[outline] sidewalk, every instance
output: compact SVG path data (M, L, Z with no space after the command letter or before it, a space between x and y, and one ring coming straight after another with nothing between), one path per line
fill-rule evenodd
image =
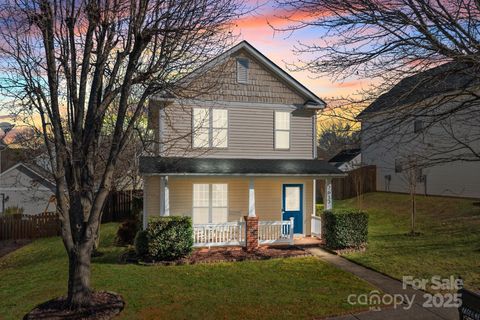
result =
M415 297L414 304L411 309L406 310L402 307L381 309L380 311L370 311L357 314L353 314L330 318L330 320L399 320L407 319L418 320L459 320L458 311L456 308L425 308L422 305L425 300L423 296L424 292L410 288L404 290L400 281L396 280L377 272L356 264L346 259L317 247L305 249L313 255L332 264L342 270L349 272L370 283L385 293L390 294L399 294L406 295L410 298Z

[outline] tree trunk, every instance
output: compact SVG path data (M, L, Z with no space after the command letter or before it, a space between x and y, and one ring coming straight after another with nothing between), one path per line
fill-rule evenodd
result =
M78 249L69 252L69 268L68 291L68 303L70 308L75 309L80 307L87 306L91 303L90 274L91 257L92 245L87 242L79 245Z

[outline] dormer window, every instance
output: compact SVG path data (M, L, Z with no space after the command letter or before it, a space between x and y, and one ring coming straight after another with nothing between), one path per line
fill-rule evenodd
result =
M246 58L238 58L236 59L237 77L237 82L240 83L244 84L248 83L249 60Z

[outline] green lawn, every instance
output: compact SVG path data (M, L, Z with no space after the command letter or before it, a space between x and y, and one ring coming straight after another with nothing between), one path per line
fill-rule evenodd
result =
M117 263L118 254L124 249L112 246L116 224L109 224L102 227L102 250L106 255L94 259L93 268L93 285L96 289L111 290L122 294L127 304L120 319L216 319L220 318L237 319L308 319L353 311L352 307L347 302L347 296L352 293L365 293L375 289L370 285L315 258L296 258L230 263L207 264L188 266L157 266L121 265ZM60 239L56 238L49 238L36 241L0 259L0 319L19 319L37 304L57 296L65 294L67 269L67 262Z
M427 196L417 196L417 225L421 235L417 237L405 236L410 229L410 197L405 195L386 193L371 193L365 195L360 206L369 213L369 240L368 247L365 253L355 253L346 255L349 259L385 273L399 279L404 275L409 275L419 278L429 278L434 275L445 277L452 275L460 275L465 281L466 286L473 289L480 289L480 207L474 205L474 200ZM357 199L349 199L335 202L334 207L359 207Z

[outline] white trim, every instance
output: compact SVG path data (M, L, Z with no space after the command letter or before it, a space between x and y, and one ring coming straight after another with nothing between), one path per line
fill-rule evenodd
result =
M274 150L283 151L287 151L291 149L292 135L291 124L292 120L292 116L291 112L274 110L273 115L274 113L273 120L273 148ZM282 132L288 132L288 147L286 148L277 148L276 144L277 140L276 135L277 131ZM279 113L287 113L288 115L288 129L277 129L277 114Z
M41 178L49 183L53 185L55 185L55 184L45 177L32 169L28 167L29 166L23 163L24 162L20 162L15 165L4 171L5 172L0 173L0 179L1 179L3 175L8 173L16 169L20 166L22 166L37 176Z
M55 192L50 189L45 187L37 187L33 186L31 187L0 187L0 191L48 191L53 194Z
M266 67L277 76L288 84L294 89L299 92L305 97L317 103L322 108L326 107L326 103L299 82L278 66L262 54L250 44L246 41L242 41L202 66L184 77L181 81L185 82L192 78L205 73L205 71L228 60L232 54L242 49L246 51ZM155 96L152 99L157 100Z
M225 108L233 108L237 107L259 109L257 108L268 109L279 109L294 110L298 110L299 106L292 104L282 104L247 102L220 101L216 100L210 100L188 99L179 98L174 100L170 99L159 98L154 101L164 102L168 101L173 102L182 106L191 108L200 107ZM160 109L164 107L159 106Z
M192 181L192 204L191 211L192 221L194 225L222 225L228 222L230 211L230 205L229 196L230 198L229 189L229 184L227 181L223 182L212 182L214 183L206 182L208 183L202 182L198 182ZM195 221L194 209L197 208L207 208L207 207L196 207L194 200L195 194L194 189L195 191L195 185L200 185L198 184L203 184L208 185L208 219L210 221L212 221L213 213L213 208L225 208L227 212L227 222L219 223L212 223L210 222L206 224L197 224ZM213 207L213 185L218 185L216 184L226 185L227 191L227 203L226 207Z
M312 139L313 141L313 159L317 159L318 156L317 151L317 113L315 112L313 119L313 135Z
M169 197L169 193L168 176L162 176L160 179L160 216L169 216L170 214Z
M170 216L170 210L169 199L170 201L169 192L169 179L167 175L165 178L164 176L164 194L165 198L164 203L164 216Z
M5 174L6 174L11 171L12 171L18 167L21 166L23 166L28 169L28 170L33 172L32 170L27 167L21 162L20 162L6 170L1 173L0 172L0 177L1 177ZM38 175L35 171L34 173Z
M146 230L148 223L147 202L146 200L148 199L147 194L147 185L146 180L144 177L143 190L143 219L142 224L143 230Z
M255 197L254 178L252 177L250 177L249 182L249 191L248 206L249 210L248 213L248 217L256 217L255 204Z
M325 190L323 202L324 202L324 210L329 210L333 209L333 196L332 183L331 178L326 178L325 181Z

